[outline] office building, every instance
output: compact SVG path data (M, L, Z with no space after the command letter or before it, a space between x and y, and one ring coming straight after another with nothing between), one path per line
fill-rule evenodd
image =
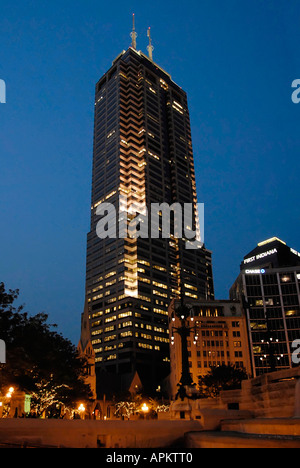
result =
M194 300L187 301L185 305L190 308L191 313L187 321L187 326L192 328L187 341L189 368L193 383L197 386L199 376L203 376L209 372L212 367L224 365L231 365L245 370L250 377L251 375L251 370L246 319L241 303L237 301L221 300L201 301ZM170 393L174 399L182 373L182 349L180 337L175 330L182 325L175 311L180 305L180 301L173 300L169 309L170 355L171 362L170 385Z
M189 203L192 207L192 215L189 229L199 235L199 221L190 122L186 93L172 80L171 76L153 61L151 43L149 47L149 57L136 49L136 34L134 29L132 35L132 46L117 57L110 68L96 84L95 99L93 165L91 207L91 227L87 240L86 293L90 316L91 338L95 354L98 387L114 375L114 385L121 389L127 387L133 374L137 371L142 381L154 386L169 373L169 347L168 308L172 299L183 294L188 298L214 298L211 253L204 246L193 249L186 249L187 238L175 236L175 223L171 209L169 238L162 238L161 213L159 211L159 237L149 235L132 237L129 228L137 213L150 212L154 203L171 205ZM104 203L113 205L119 219L125 220L127 236L121 233L120 223L117 223L115 235L99 236L99 209Z
M300 253L287 245L284 241L274 237L258 244L255 249L245 256L240 267L240 273L230 291L230 298L242 300L246 312L252 368L254 377L267 372L293 367L293 341L300 338Z

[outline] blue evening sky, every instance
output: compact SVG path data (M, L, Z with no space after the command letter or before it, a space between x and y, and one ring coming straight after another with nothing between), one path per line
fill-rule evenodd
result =
M20 299L30 313L44 311L49 314L49 322L58 324L58 330L76 344L80 334L80 318L84 302L86 235L89 230L94 98L94 85L121 51L129 47L132 13L136 14L138 48L146 53L147 29L151 25L155 59L188 94L197 181L198 201L205 203L205 246L212 250L216 298L227 299L230 287L238 274L241 260L258 242L275 235L300 252L299 168L300 140L300 106L291 102L292 81L300 78L300 0L173 0L157 1L45 0L1 0L0 37L0 79L6 80L7 104L0 104L0 278L10 289L20 288Z

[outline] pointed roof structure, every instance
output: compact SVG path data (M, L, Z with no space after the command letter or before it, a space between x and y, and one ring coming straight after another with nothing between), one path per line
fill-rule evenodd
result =
M84 353L87 348L89 343L91 344L91 337L90 324L89 317L88 304L86 299L85 303L84 310L81 317L81 334L78 346L80 345L80 347L83 353Z
M136 371L132 379L129 389L130 394L133 395L137 393L143 389L142 381L141 380L139 375L137 371Z
M91 340L90 327L89 316L88 303L86 299L85 303L84 310L81 317L81 334L79 342L77 346L77 350L80 357L84 357L86 360L86 376L85 380L86 384L90 385L91 390L93 395L93 399L96 399L97 395L96 392L96 384L95 361L95 352Z

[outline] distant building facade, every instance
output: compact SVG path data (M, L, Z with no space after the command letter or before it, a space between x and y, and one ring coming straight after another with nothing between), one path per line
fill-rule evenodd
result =
M275 237L258 244L256 248L244 257L240 269L240 273L230 291L230 298L242 301L246 312L252 370L254 377L275 370L281 370L293 367L293 350L292 345L293 341L300 338L300 253L281 240Z
M197 385L199 376L203 376L209 372L211 367L230 364L245 369L249 376L251 375L251 369L246 320L241 303L234 301L223 300L201 301L194 300L186 302L186 305L191 308L191 317L187 320L190 327L196 327L196 333L192 332L188 340L189 368L193 381ZM182 371L181 358L181 339L174 329L180 326L180 320L175 313L176 308L180 305L180 301L174 300L171 304L169 310L169 332L171 337L170 352L171 369L170 380L170 388L172 397L175 397L177 390L177 385L180 380Z

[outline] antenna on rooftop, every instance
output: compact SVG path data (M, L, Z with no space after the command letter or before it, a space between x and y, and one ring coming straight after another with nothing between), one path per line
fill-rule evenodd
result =
M149 26L147 33L147 35L149 39L149 45L147 47L148 52L150 60L153 61L153 52L154 48L152 44L151 35L151 29Z
M132 46L135 50L137 45L136 39L137 37L137 34L135 30L135 14L133 14L133 29L130 35L132 39Z

